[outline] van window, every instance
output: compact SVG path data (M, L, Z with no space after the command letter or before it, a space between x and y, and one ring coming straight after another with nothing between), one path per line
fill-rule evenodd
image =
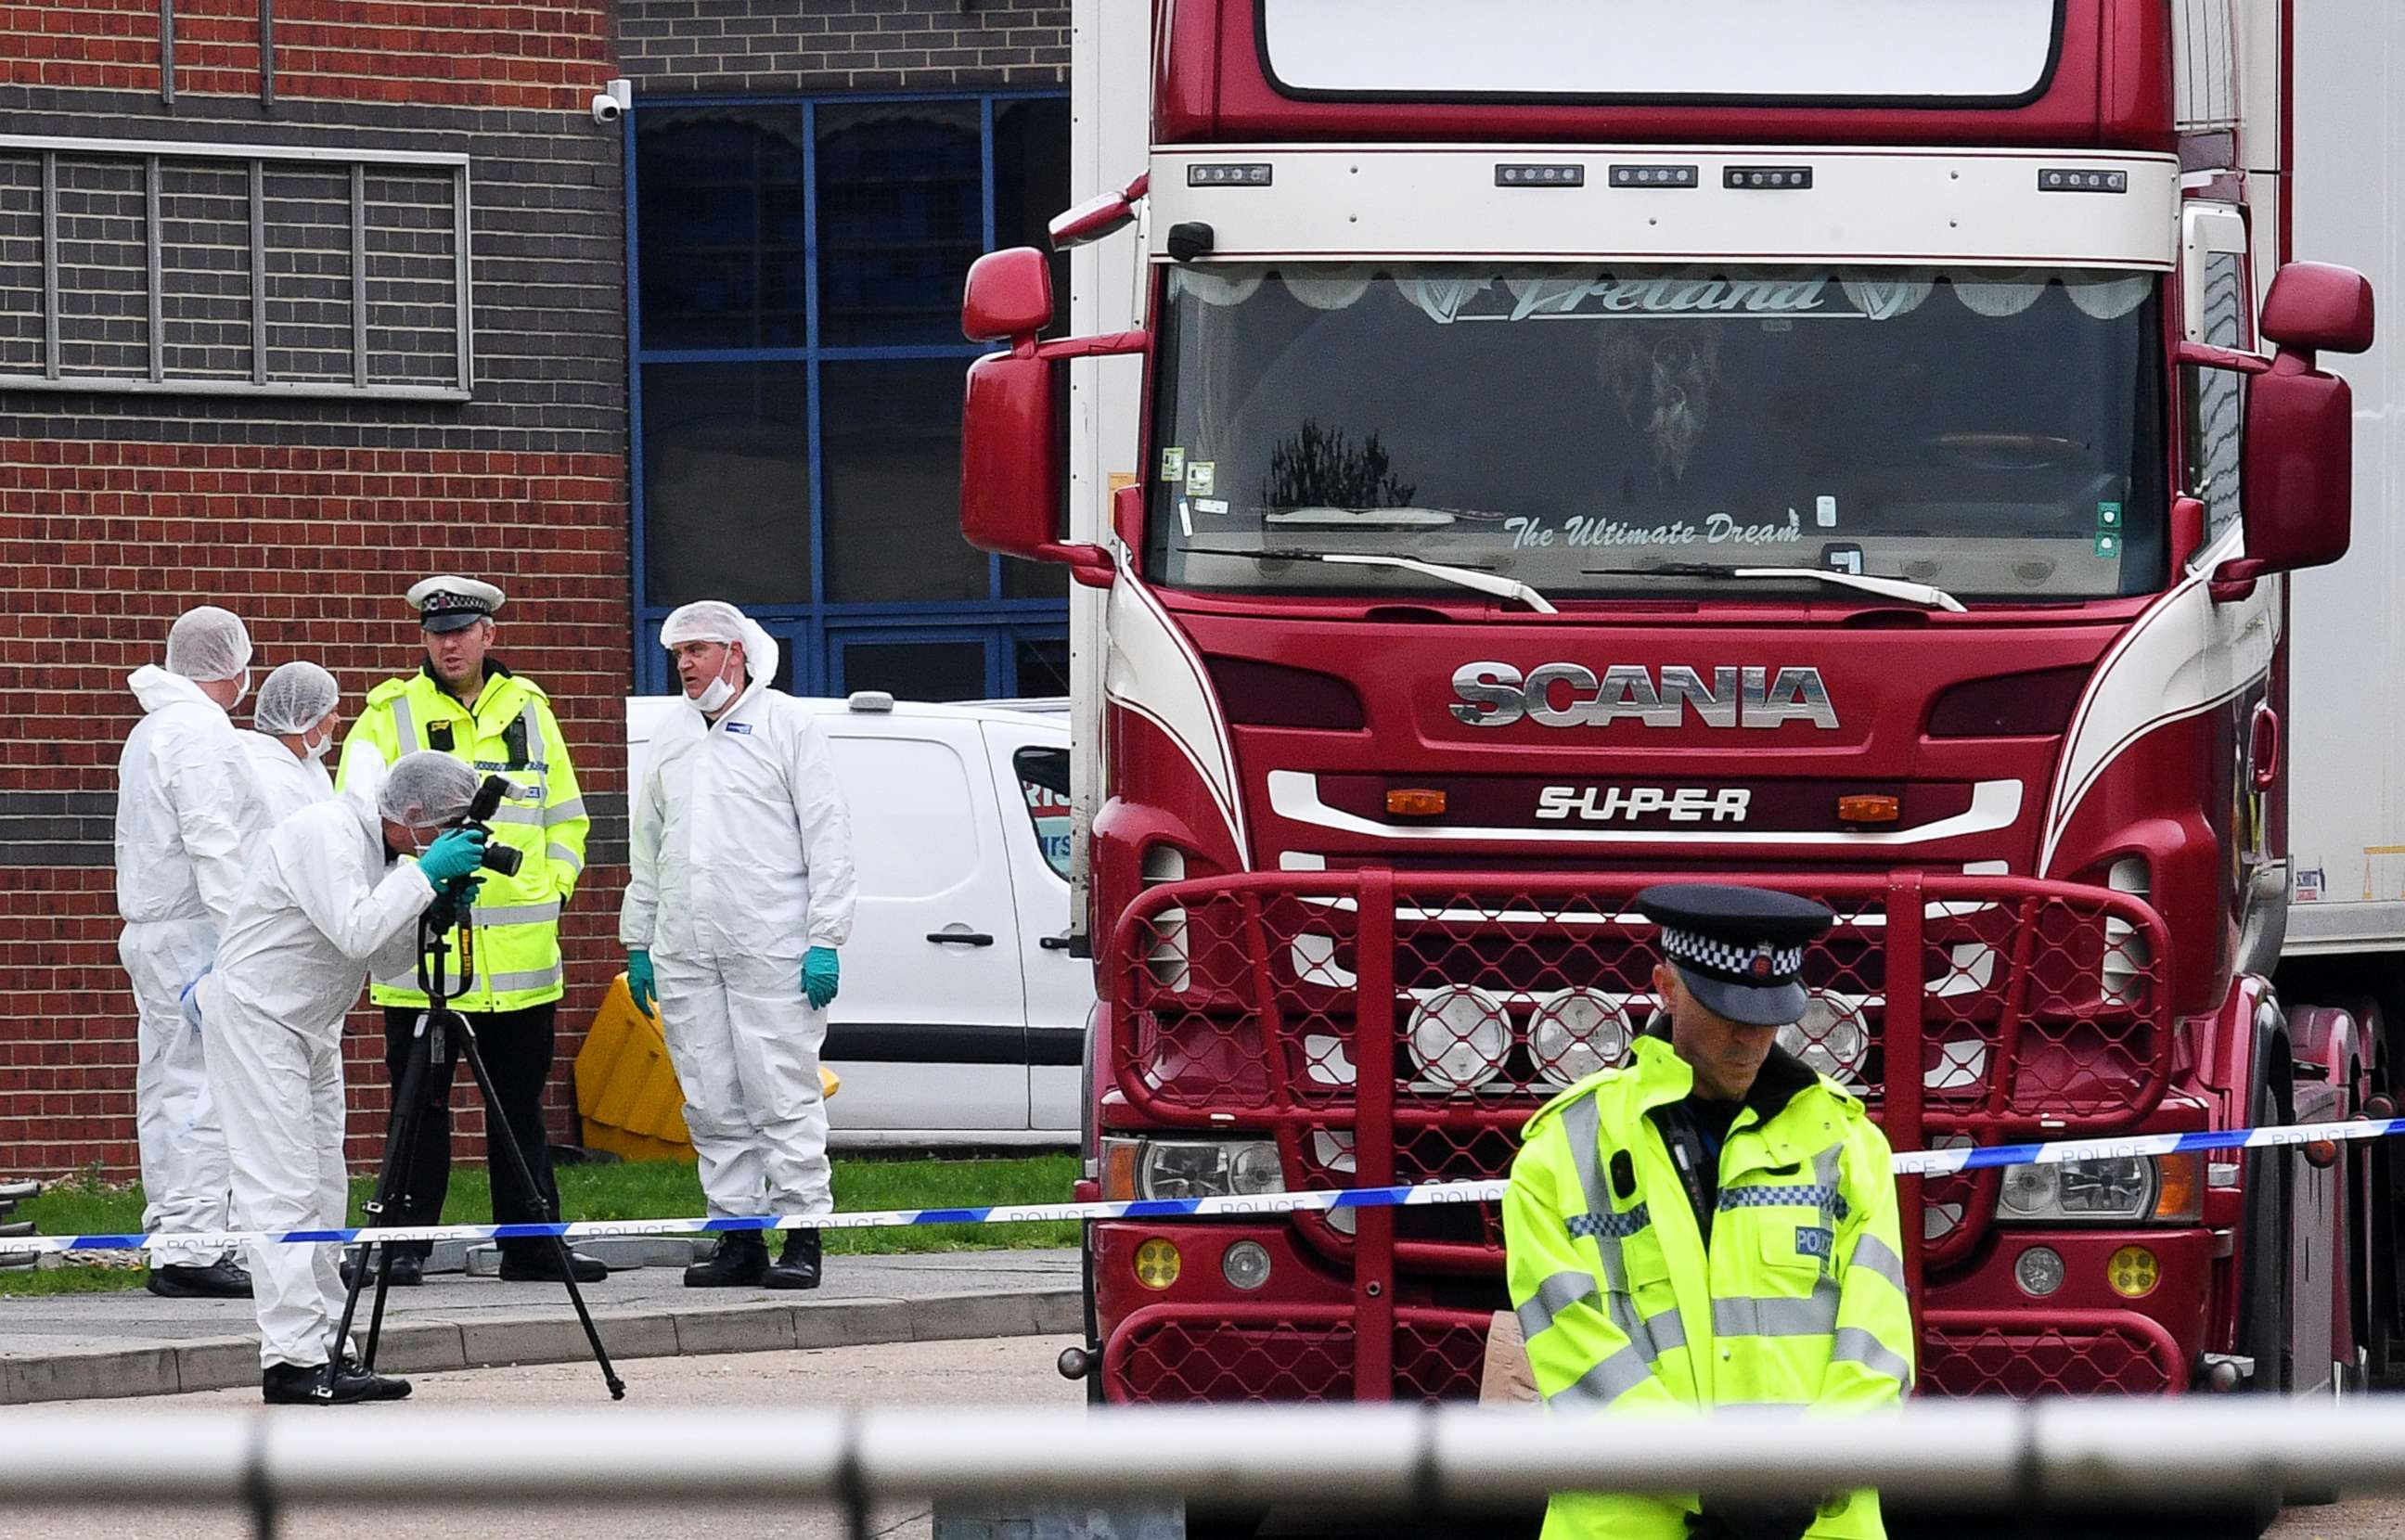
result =
M1025 799L1034 836L1048 864L1064 879L1070 876L1072 820L1069 789L1069 755L1063 748L1022 748L1014 754L1013 765Z
M831 735L830 750L851 822L855 863L862 893L880 899L915 899L939 896L965 886L977 873L979 846L971 785L962 758L946 743L919 739Z

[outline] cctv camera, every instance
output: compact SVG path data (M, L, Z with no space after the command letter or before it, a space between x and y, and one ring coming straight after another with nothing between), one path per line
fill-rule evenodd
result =
M603 92L591 97L589 107L590 115L597 124L607 126L615 123L631 108L632 93L631 81L622 77L611 80Z

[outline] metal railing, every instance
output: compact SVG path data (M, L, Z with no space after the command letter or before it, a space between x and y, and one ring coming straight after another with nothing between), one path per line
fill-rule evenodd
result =
M2239 1502L2283 1490L2405 1491L2405 1397L2341 1403L2246 1398L2157 1403L2140 1418L2115 1402L1917 1403L1892 1415L1842 1419L1753 1410L1673 1419L1592 1420L1484 1408L1365 1407L917 1410L404 1410L383 1416L306 1409L235 1418L221 1414L48 1415L7 1421L0 1498L12 1512L43 1503L246 1505L268 1526L284 1505L367 1499L471 1506L616 1499L744 1502L765 1498L835 1503L855 1513L884 1500L1180 1498L1223 1504L1443 1511L1522 1507L1563 1491L1726 1491L1794 1497L1873 1486L1889 1501L1957 1509L2038 1511Z

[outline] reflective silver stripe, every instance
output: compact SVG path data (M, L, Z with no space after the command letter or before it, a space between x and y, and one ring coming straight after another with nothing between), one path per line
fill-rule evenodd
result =
M1525 1340L1532 1340L1548 1328L1560 1312L1582 1302L1599 1307L1594 1278L1580 1272L1562 1272L1541 1281L1533 1295L1515 1309Z
M1888 1281L1900 1294L1908 1293L1904 1260L1884 1242L1875 1236L1865 1233L1857 1238L1848 1270L1862 1268Z
M1656 1359L1663 1353L1687 1347L1682 1320L1674 1307L1643 1320L1639 1324L1647 1338L1651 1341Z
M1637 1314L1625 1276L1621 1236L1597 1233L1591 1237L1597 1248L1601 1269L1599 1277L1610 1318L1648 1365L1658 1358L1664 1347L1652 1333L1653 1323ZM1590 1215L1610 1215L1613 1211L1603 1182L1600 1147L1600 1110L1592 1093L1564 1110L1564 1127ZM1668 1346L1684 1346L1683 1328ZM1666 1312L1675 1324L1675 1312Z
M492 815L491 821L496 824L513 824L541 826L545 822L541 808L504 803Z
M399 755L415 751L420 747L412 710L405 692L393 697L393 710Z
M1842 1194L1841 1182L1843 1147L1841 1143L1831 1146L1814 1157L1816 1182L1829 1194L1824 1206L1827 1216L1824 1222L1832 1227L1848 1217L1849 1206Z
M1907 1361L1889 1349L1865 1328L1844 1327L1835 1333L1832 1361L1858 1364L1875 1373L1896 1380L1907 1392L1913 1383L1912 1366Z
M560 902L556 900L543 903L510 905L475 905L471 911L476 923L483 926L496 926L556 922L561 911Z
M1729 1296L1712 1300L1712 1319L1715 1337L1827 1337L1835 1331L1839 1298L1836 1289L1824 1281L1808 1298Z
M1569 1386L1547 1398L1553 1409L1574 1411L1605 1409L1623 1395L1649 1381L1653 1377L1651 1361L1634 1342L1603 1359Z
M556 964L547 969L515 973L493 973L484 975L485 986L493 992L504 993L542 988L561 983L564 976L563 965Z
M551 805L543 810L543 822L548 826L588 817L583 798L579 797Z
M584 864L581 858L565 847L556 843L546 846L546 857L550 861L566 866L573 874L581 874Z

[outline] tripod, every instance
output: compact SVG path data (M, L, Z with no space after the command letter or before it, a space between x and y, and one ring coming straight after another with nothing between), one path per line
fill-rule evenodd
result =
M452 947L446 938L464 910L448 892L440 892L418 921L418 984L429 1001L419 1020L403 1072L393 1095L391 1122L374 1194L364 1209L370 1227L381 1224L407 1178L404 1169L419 1126L432 1099L429 1066L455 1049L470 1069L486 1111L487 1149L503 1151L522 1192L538 1192L515 1137L504 1118L471 1022L447 1005L445 965ZM350 1272L345 1305L325 1373L330 1395L372 1261L375 1265L376 1281L361 1367L374 1369L394 1258L391 1241L373 1242ZM556 1254L559 1274L612 1400L625 1398L626 1385L616 1374L574 1278L567 1240L556 1235L545 1238ZM462 927L458 948L462 988L473 972L471 930Z

